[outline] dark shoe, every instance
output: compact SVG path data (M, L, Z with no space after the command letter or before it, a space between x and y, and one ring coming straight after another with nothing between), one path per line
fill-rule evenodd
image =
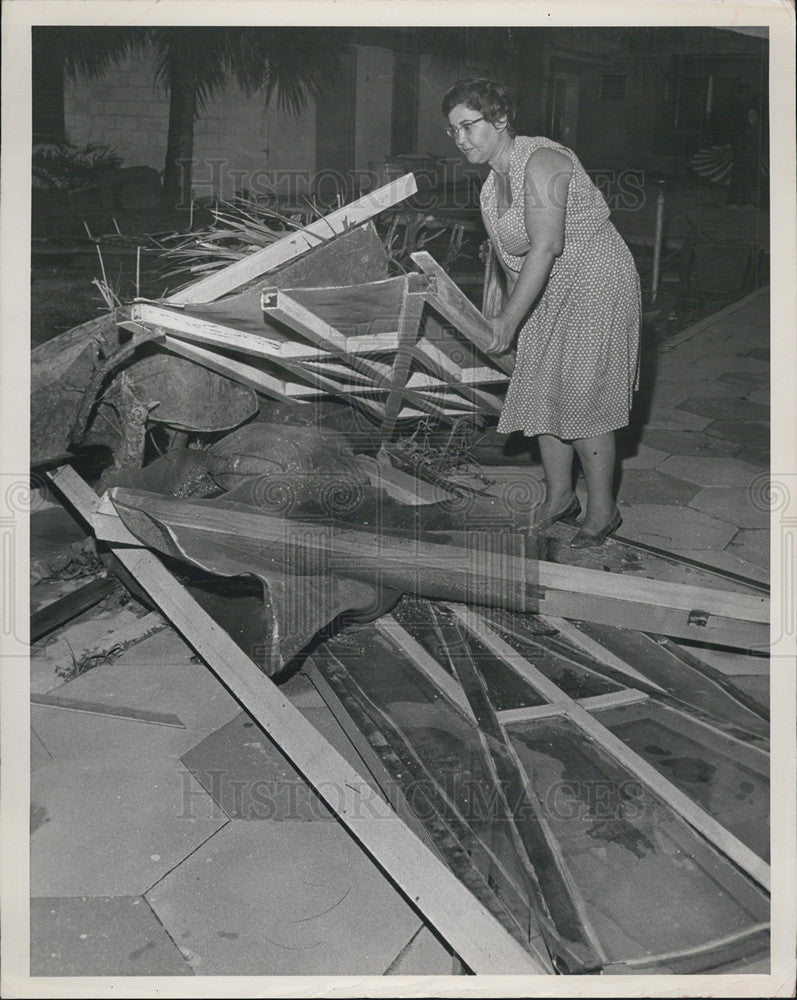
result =
M554 523L561 521L567 524L574 524L581 513L581 505L578 496L574 494L572 498L567 505L554 516L542 519L538 522L531 522L529 530L533 532L541 532L546 530L551 527Z
M580 530L570 542L570 547L577 549L599 547L604 544L606 538L617 530L622 523L622 517L618 508L608 524L597 533L591 533Z

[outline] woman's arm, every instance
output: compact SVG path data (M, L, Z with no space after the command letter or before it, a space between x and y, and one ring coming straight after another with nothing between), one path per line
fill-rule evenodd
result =
M555 259L562 252L564 245L565 217L568 188L572 170L571 161L563 154L548 148L541 148L530 156L526 167L524 181L524 221L531 245L501 315L493 319L493 341L489 349L492 353L502 353L509 349L519 327L543 288Z

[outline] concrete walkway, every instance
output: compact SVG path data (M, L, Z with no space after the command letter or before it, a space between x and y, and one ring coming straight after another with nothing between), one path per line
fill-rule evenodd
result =
M451 975L452 955L345 832L292 767L175 632L163 626L113 660L67 682L56 675L46 640L33 650L34 689L94 705L87 713L33 704L31 714L31 971L33 975ZM769 404L768 387L769 332L768 293L766 289L645 352L642 387L631 427L621 438L623 534L758 579L768 578L768 514L761 496L768 463ZM299 673L282 689L341 752L353 758L348 741L309 682ZM704 655L762 697L768 685L766 660L715 653Z

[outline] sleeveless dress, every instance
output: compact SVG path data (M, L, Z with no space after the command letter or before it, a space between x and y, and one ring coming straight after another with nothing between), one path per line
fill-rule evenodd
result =
M499 219L497 212L494 171L487 177L481 192L481 212L496 253L510 274L519 272L531 244L524 222L524 174L529 156L540 147L552 148L568 157L573 166L566 207L564 249L554 262L545 285L518 334L515 366L498 426L499 433L521 430L529 436L547 433L566 440L596 435L626 426L639 375L639 338L641 306L639 277L629 249L609 219L609 209L600 191L594 186L574 152L547 138L516 136L509 168L512 205Z

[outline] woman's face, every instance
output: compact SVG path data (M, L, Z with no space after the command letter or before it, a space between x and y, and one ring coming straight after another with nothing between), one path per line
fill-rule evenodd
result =
M484 163L490 161L499 147L506 125L499 120L498 127L484 119L480 112L463 104L453 107L448 116L449 124L454 133L452 137L458 148L471 163Z

